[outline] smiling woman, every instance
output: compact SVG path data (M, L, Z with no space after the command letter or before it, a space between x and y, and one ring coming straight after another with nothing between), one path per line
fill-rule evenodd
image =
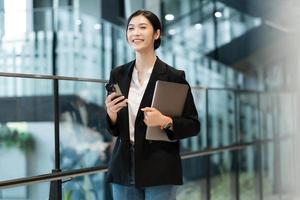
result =
M136 52L150 51L146 48L149 48L153 50L154 48L155 41L159 39L160 37L160 29L154 30L154 27L153 27L148 19L141 15L134 17L127 26L127 40Z
M157 16L156 15L152 15L144 11L137 11L130 16L127 23L127 33L126 31L127 40L131 45L130 40L131 39L139 39L139 33L140 34L147 34L143 36L145 37L140 39L147 39L148 37L145 36L150 36L149 38L154 39L149 45L151 47L154 43L154 50L155 50L160 46L161 40L160 38L161 34L161 24Z
M123 96L115 98L117 93L110 93L106 99L108 130L113 136L117 137L115 146L109 166L108 181L112 183L113 193L114 199L131 200L131 199L142 200L146 199L157 200L159 199L170 200L176 199L176 185L182 185L182 177L181 162L179 153L180 149L180 139L197 135L200 129L200 124L190 87L187 96L182 116L178 117L169 116L165 115L155 108L151 106L155 85L158 80L188 84L185 78L185 74L182 70L177 70L160 60L156 55L155 50L160 46L162 29L160 21L154 13L144 10L138 10L131 15L128 20L126 32L126 38L128 43L135 52L136 59L131 62L115 68L111 72L109 83L119 85ZM172 142L167 142L146 140L145 136L147 127L152 127L155 126L160 127L166 134Z

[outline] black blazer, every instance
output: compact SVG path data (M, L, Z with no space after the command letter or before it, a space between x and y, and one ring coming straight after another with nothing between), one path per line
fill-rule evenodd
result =
M178 185L182 184L182 171L180 153L180 146L179 139L181 139L197 135L200 129L200 124L197 112L192 95L191 89L189 89L182 117L173 117L173 127L174 131L173 135L168 135L170 139L178 140L175 142L151 141L145 139L147 125L143 121L143 113L140 109L148 106L150 108L156 81L160 80L188 84L185 79L185 75L183 71L172 68L157 58L137 114L135 125L135 183L137 187L142 187L162 185ZM125 185L129 185L130 155L129 145L130 147L129 131L128 108L126 107L118 112L118 116L116 124L112 125L107 115L108 128L110 133L117 138L113 153L109 164L108 181ZM118 83L123 94L127 99L135 60L129 63L113 69L110 76L109 83Z

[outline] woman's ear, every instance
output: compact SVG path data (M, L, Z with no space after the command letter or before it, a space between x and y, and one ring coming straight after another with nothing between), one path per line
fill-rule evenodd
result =
M156 40L160 38L160 33L161 35L160 29L156 30L156 32L154 34L154 39Z

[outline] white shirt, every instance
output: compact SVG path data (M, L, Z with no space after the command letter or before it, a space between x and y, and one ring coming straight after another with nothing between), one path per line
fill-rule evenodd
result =
M133 143L134 141L135 122L139 107L150 78L153 68L153 67L146 72L145 77L145 78L142 85L140 83L138 79L138 73L135 67L134 67L128 95L128 105L129 125L129 133L130 139Z

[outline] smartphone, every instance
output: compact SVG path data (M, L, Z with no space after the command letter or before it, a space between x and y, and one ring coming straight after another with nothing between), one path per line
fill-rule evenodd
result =
M116 97L118 97L123 95L118 84L106 84L105 87L109 95L110 94L114 92L116 92L116 96L117 95Z

